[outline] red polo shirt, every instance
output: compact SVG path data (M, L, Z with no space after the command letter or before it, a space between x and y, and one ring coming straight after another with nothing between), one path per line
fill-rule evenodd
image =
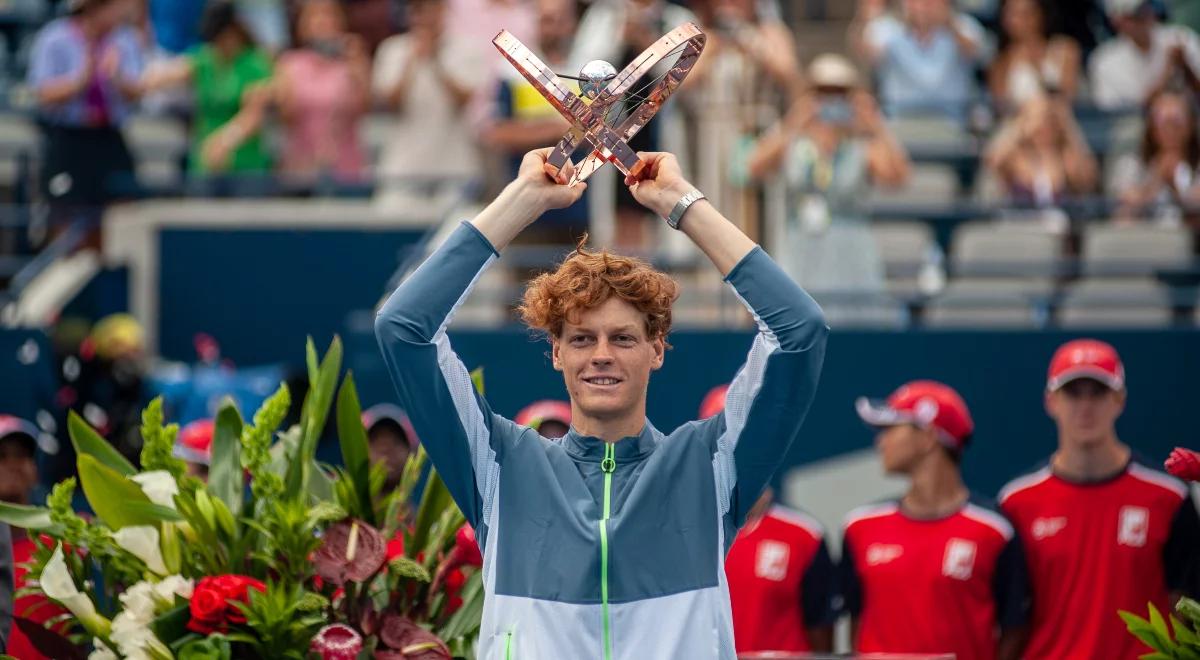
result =
M809 628L831 625L834 618L832 603L834 568L827 549L822 526L808 515L779 506L772 506L760 520L746 525L737 536L727 556L725 565L729 584L737 652L772 651L806 652L811 649L806 632Z

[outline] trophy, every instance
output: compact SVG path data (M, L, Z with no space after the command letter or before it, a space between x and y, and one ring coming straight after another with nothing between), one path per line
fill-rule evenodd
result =
M575 169L570 184L585 180L608 161L626 175L636 177L646 165L627 143L653 117L692 69L704 47L706 35L690 21L676 28L659 39L619 72L608 62L595 60L583 65L578 77L555 73L507 30L501 31L492 42L506 58L573 126L560 140L546 160L560 172L569 164L576 149L585 139L593 150ZM579 81L580 95L576 94L560 81L560 77ZM632 89L642 78L657 69L663 72L637 89Z

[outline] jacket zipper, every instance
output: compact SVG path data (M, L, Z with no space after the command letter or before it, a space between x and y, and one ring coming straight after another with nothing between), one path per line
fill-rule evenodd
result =
M616 468L615 453L615 446L611 443L607 443L605 449L605 456L600 465L604 474L603 510L602 518L599 523L601 550L601 586L603 645L603 660L612 660L612 647L608 595L608 576L609 556L607 526L611 511L611 491L612 475Z
M505 660L513 660L513 650L512 646L513 638L513 633L511 630L506 633L505 638L505 652L504 654Z

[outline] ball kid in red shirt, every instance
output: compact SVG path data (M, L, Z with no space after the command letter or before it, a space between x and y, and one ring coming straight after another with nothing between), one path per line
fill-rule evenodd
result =
M988 503L971 495L962 480L958 463L975 427L966 405L954 390L936 381L915 381L900 388L884 402L858 401L857 408L864 421L880 430L875 441L886 472L908 476L911 486L902 498L853 510L846 518L840 570L843 605L851 616L855 647L859 653L952 654L960 660L1018 659L1027 621L1028 579L1019 539L1009 521Z

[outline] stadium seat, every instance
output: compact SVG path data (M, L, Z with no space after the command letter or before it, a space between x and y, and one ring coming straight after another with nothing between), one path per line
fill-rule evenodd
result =
M1029 222L1007 222L977 221L960 225L953 234L951 245L951 269L955 276L1021 278L1028 279L1032 288L1039 289L1049 280L1058 275L1062 264L1062 242L1061 237L1044 229L1040 224Z
M916 221L896 221L894 222L875 222L871 226L880 257L884 264L887 288L890 293L903 297L912 297L922 294L918 279L921 269L939 249L936 245L932 229L927 223Z
M0 113L0 186L8 187L14 185L19 174L19 162L22 155L35 156L40 147L40 137L37 127L30 118L22 114L12 112Z
M940 328L989 328L1012 329L1035 328L1042 325L1043 314L1036 300L1039 294L1049 292L1032 290L1034 281L1023 278L967 278L951 282L944 293L926 305L924 322L926 326Z
M1155 328L1171 325L1173 316L1170 292L1167 287L1151 279L1088 278L1071 284L1066 291L1058 309L1058 325L1069 328L1120 327Z
M1149 276L1160 270L1188 267L1192 257L1192 238L1186 228L1146 223L1133 225L1099 224L1086 227L1083 235L1082 246L1083 272L1090 276Z
M912 168L910 177L906 185L900 188L891 189L877 186L872 188L870 196L870 203L875 206L885 206L924 205L953 202L958 195L959 185L957 174L950 168L944 165L916 164Z
M136 163L138 180L145 185L167 185L177 183L182 177L181 165L189 147L189 138L186 127L178 119L143 114L130 117L122 129Z

